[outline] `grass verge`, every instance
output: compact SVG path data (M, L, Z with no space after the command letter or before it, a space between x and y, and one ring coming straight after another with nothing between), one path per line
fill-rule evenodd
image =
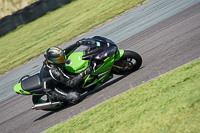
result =
M18 10L19 10L39 0L0 0L0 19L8 15L10 15Z
M46 15L36 20L35 21L24 26L20 26L18 29L0 38L0 74L5 72L45 52L47 48L60 45L65 42L87 31L108 20L129 9L134 7L139 4L145 1L145 0L101 0L73 0L70 4L66 5L59 9L53 12L50 12Z
M179 133L184 133L189 132L196 133L200 131L200 81L200 66L200 59L199 59L176 70L170 72L158 78L153 80L147 84L142 85L135 89L133 89L106 102L99 105L93 109L69 120L61 124L57 125L45 132L46 133L55 133L72 132L83 133L114 132L120 132L133 133L133 132L148 133L146 132L153 133L159 132L166 133L170 133L174 132Z

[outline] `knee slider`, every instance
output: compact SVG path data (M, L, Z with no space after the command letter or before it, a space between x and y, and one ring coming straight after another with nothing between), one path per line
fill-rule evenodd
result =
M67 95L67 99L68 99L70 103L77 103L79 101L80 97L80 93L77 92L73 90L70 90Z

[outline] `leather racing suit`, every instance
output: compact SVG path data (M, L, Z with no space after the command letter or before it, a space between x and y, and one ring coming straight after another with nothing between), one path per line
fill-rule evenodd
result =
M57 99L66 102L73 103L77 103L80 98L80 93L77 92L76 87L85 76L91 72L91 68L90 66L79 74L72 78L71 78L64 73L63 70L64 64L61 65L61 66L53 64L47 63L47 61L44 61L44 63L41 69L40 74L40 79L44 82L45 80L45 84L44 91L49 94L50 94L52 99ZM79 45L80 47L80 43L74 43L76 44L71 45L65 49L64 48L65 55L69 55L69 53L72 53Z

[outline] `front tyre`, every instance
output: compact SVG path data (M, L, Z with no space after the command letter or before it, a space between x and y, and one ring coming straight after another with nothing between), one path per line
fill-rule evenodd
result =
M33 104L38 104L48 102L50 102L49 97L48 95L34 95L33 94L32 99ZM41 110L50 111L51 111L59 109L64 106L64 104L60 104L62 105L59 105L55 107L51 108L43 109Z
M114 63L112 71L114 74L123 75L129 74L137 70L141 67L142 63L142 57L136 52L128 50L124 50L124 54L121 59L117 61Z

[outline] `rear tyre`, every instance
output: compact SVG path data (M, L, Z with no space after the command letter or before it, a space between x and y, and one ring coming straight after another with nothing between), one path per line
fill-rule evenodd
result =
M124 50L124 54L121 59L115 62L113 67L112 71L114 74L123 75L129 74L137 70L141 67L142 63L142 58L137 52L126 50Z
M49 97L48 95L34 95L33 94L32 99L33 104L38 104L48 102L50 102ZM49 111L53 111L59 109L65 105L66 104L62 104L55 107L46 109L44 109L42 110Z

